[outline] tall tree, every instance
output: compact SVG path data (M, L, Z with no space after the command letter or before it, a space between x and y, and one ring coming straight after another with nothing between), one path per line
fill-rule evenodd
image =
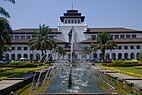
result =
M11 36L12 30L12 29L10 25L8 20L6 18L2 17L1 16L4 16L10 18L10 16L8 12L2 7L0 7L0 13L1 17L0 15L0 59L1 61L3 57L3 53L7 51L8 50L10 49L8 48L11 43L10 34ZM12 2L10 3L15 3L15 0L3 0L5 1Z
M10 18L10 16L8 12L2 7L0 7L0 14L6 17ZM15 3L15 0L3 0L5 1L12 2L10 3Z
M106 50L111 50L116 48L117 46L117 44L115 43L110 35L111 34L109 34L105 32L101 32L103 33L99 33L97 37L97 44L94 44L92 47L93 50L94 48L94 51L98 49L100 49L100 50L102 53L102 57L101 58L103 61L104 63L105 51Z
M65 49L64 51L63 47L59 46L56 47L56 51L58 54L58 60L62 55L63 57L63 59L66 54Z
M45 52L46 54L46 50L51 50L55 48L56 47L56 43L52 40L49 38L49 34L51 33L51 28L50 30L49 26L44 25L40 25L39 28L39 32L38 30L34 36L33 34L33 39L30 40L28 46L29 44L30 49L33 50L41 50L42 51L42 55L44 55Z
M11 37L10 36L12 32L12 29L10 25L8 20L6 18L2 17L0 17L0 59L1 61L3 57L3 53L7 50L8 50L8 46L10 46L11 42L11 38L10 40ZM6 50L6 48L7 48L7 49Z

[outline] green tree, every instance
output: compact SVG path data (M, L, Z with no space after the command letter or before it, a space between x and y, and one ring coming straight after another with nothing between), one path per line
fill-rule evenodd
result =
M86 59L87 59L87 55L90 54L91 50L92 49L88 46L84 46L83 48L83 52L82 50L83 55L85 58Z
M0 14L6 17L10 18L10 16L8 12L2 7L0 7ZM3 0L5 1L12 2L10 3L15 3L15 0Z
M2 7L0 7L0 13L1 17L0 15L0 60L2 60L4 52L7 52L5 51L9 50L9 45L10 47L11 41L10 36L12 32L12 29L10 25L8 20L6 18L2 17L1 16L4 16L10 18L10 16L8 12ZM6 1L10 2L15 3L15 0L3 0Z
M116 48L117 46L117 44L115 43L110 35L111 34L109 34L105 32L101 32L103 33L99 33L97 36L97 44L92 45L92 49L95 51L99 49L100 49L100 50L102 53L102 57L101 58L104 63L105 51L106 50L111 50Z
M142 60L142 52L140 52L139 56L138 54L138 59Z
M49 38L49 34L51 33L51 28L50 30L49 26L44 25L40 25L39 28L39 32L38 30L34 36L33 34L33 39L29 40L29 44L28 44L31 50L41 50L42 51L42 55L44 55L45 52L46 54L46 50L51 50L55 49L56 45L56 43L52 40Z
M0 17L0 61L3 57L3 53L7 51L8 49L9 51L8 47L10 46L11 42L10 36L12 32L12 29L7 19L3 17Z
M63 57L63 59L66 54L65 49L64 51L63 47L59 46L57 46L56 51L58 54L58 60L62 55Z

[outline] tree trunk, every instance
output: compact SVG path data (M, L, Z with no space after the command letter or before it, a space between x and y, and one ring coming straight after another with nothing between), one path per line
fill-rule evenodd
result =
M104 62L105 53L105 49L102 49L102 61Z

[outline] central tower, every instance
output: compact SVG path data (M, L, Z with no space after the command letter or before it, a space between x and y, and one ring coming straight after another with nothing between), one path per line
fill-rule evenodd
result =
M70 9L72 10L67 10L67 12L62 15L64 16L60 16L60 22L58 26L59 31L62 32L62 36L63 36L61 40L65 41L66 42L70 42L70 31L72 31L72 28L76 31L77 35L77 42L79 42L83 40L85 40L84 32L86 32L87 28L87 26L84 21L85 20L85 16L82 16L81 13L78 12L78 10Z

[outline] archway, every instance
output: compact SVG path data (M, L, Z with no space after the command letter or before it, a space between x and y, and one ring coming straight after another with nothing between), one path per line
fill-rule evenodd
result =
M125 53L124 55L124 59L128 59L128 53Z
M30 54L30 61L33 61L34 57L33 54Z
M5 59L8 60L9 60L9 54L6 54Z
M97 53L94 53L93 57L94 59L98 58L98 57Z
M40 54L37 54L36 57L36 61L39 61L40 59Z
M27 58L28 60L28 55L26 54L24 54L24 58Z
M140 53L137 53L137 59L138 57Z
M116 54L114 52L112 55L112 59L115 60L116 58Z
M17 60L19 60L21 58L21 54L18 54L17 56Z
M134 59L134 53L131 53L130 55L130 59Z
M12 60L15 60L15 54L12 54L11 57Z
M122 59L122 53L118 53L118 59Z

